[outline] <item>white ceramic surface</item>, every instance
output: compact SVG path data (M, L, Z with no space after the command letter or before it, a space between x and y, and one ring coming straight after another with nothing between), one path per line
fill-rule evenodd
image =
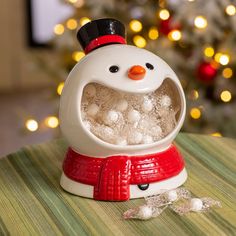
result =
M186 181L187 177L187 173L185 169L185 167L178 175L168 179L154 183L149 184L149 186L147 190L143 191L139 189L137 185L130 185L130 199L139 198L153 195L162 193L163 192L169 190L174 189L180 186ZM61 179L60 183L63 188L64 189L69 192L73 194L85 197L92 198L93 198L93 193L94 187L90 185L86 185L81 183L79 183L70 179L63 173Z
M120 45L110 45L96 49L84 57L72 70L67 79L61 96L60 111L60 124L63 135L65 136L73 150L81 154L88 156L102 158L113 155L124 154L132 156L156 153L168 148L178 133L183 123L185 117L186 107L184 93L180 83L176 75L166 62L154 54L144 49L128 45ZM81 112L81 100L84 87L88 84L93 82L101 84L119 91L134 93L149 93L159 88L165 78L170 78L175 84L180 95L181 103L181 109L178 123L174 130L164 138L157 142L149 144L131 145L126 146L110 144L103 141L87 130L82 121ZM150 70L146 69L145 77L141 80L136 81L129 78L127 74L129 69L135 65L140 65L144 67L146 63L150 63L154 66L154 70ZM116 73L111 73L108 68L113 65L117 65L121 69Z

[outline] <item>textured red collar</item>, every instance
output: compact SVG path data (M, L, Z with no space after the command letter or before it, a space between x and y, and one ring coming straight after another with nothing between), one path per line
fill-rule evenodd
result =
M121 201L128 200L130 196L129 185L131 184L138 185L161 181L177 175L184 169L184 163L183 159L175 146L171 145L167 150L158 153L139 156L112 156L105 158L97 158L85 156L75 152L70 147L68 150L63 165L63 170L66 176L71 179L78 182L94 186L94 199L98 200Z

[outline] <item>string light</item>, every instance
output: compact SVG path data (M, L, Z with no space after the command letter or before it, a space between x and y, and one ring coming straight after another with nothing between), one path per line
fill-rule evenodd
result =
M64 86L64 82L60 82L58 86L57 87L57 92L60 96L61 94Z
M45 121L46 126L48 126L50 128L55 128L59 125L59 121L57 117L54 116L50 116L46 118Z
M227 79L231 78L233 74L233 73L232 69L227 67L228 68L225 68L222 72L222 76Z
M38 128L38 122L37 121L33 119L30 119L26 121L25 125L28 130L32 132L36 131Z
M227 15L232 16L236 14L236 9L234 5L228 5L225 10L226 14L229 14Z
M214 49L211 47L207 47L204 49L204 53L206 57L212 57L214 54Z
M199 119L201 116L201 112L199 108L192 108L190 111L190 116L194 119Z
M162 9L159 13L159 15L160 19L165 20L167 20L170 16L170 14L168 10L166 9Z
M81 60L85 55L85 53L81 51L76 51L72 53L72 58L77 62Z
M142 48L144 48L146 46L146 42L145 38L139 35L137 35L133 37L133 41L136 46Z
M219 132L215 132L211 134L211 136L218 137L222 137L222 134Z
M159 37L159 35L158 31L156 27L151 27L149 30L148 35L150 39L155 40Z
M76 0L67 0L71 3L76 3L78 1Z
M137 20L131 20L129 24L130 29L135 32L139 32L142 30L142 26L143 27L141 22Z
M229 102L231 100L232 96L230 91L226 90L224 91L222 91L220 95L221 100L224 102Z
M88 17L82 17L79 22L80 22L81 27L82 26L86 24L91 21Z
M71 30L73 30L77 28L78 24L76 20L74 19L69 19L66 23L67 28Z
M58 24L56 25L55 25L54 29L54 33L57 35L62 35L64 32L64 26L62 24Z
M197 16L194 20L194 24L197 28L202 29L207 27L207 21L205 17L201 16Z
M222 65L227 65L229 63L229 59L230 59L228 55L224 54L222 54L219 59L219 63Z
M178 30L173 30L168 34L168 38L172 41L177 41L181 39L182 35L180 31Z

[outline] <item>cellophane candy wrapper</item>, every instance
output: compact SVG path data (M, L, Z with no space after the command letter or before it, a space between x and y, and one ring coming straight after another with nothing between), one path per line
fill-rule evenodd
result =
M204 212L208 211L213 207L222 207L220 202L209 197L197 198L191 198L191 194L189 190L181 187L173 190L165 191L159 195L149 196L145 198L145 204L141 206L131 209L127 210L123 215L123 219L132 219L147 220L159 216L164 210L168 208L172 210L176 213L182 216L190 212Z
M171 209L175 212L180 215L184 215L190 212L205 212L209 211L212 207L222 207L220 202L209 197L205 197L201 198L194 198L186 202L179 204L170 206Z
M160 215L167 207L168 206L164 206L161 208L162 207L157 207L145 204L146 205L139 206L139 207L127 210L123 215L123 218L126 219L134 219L147 220L151 218L154 218Z

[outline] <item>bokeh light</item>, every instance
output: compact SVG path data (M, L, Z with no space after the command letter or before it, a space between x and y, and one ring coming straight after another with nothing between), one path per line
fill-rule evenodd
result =
M193 91L192 89L189 95L189 99L193 100L197 100L199 97L199 92L198 91L194 89Z
M57 117L55 116L50 116L46 118L45 121L46 126L48 126L50 128L54 128L58 127L59 123L59 121Z
M160 9L159 15L160 19L165 20L167 20L170 16L170 14L168 10L166 9L162 9L161 11Z
M28 130L32 132L36 131L38 128L38 122L37 121L33 119L30 119L26 121L25 125Z
M229 56L230 55L222 54L219 59L219 63L222 65L227 65L229 62L230 59Z
M132 20L131 22L130 20L129 26L132 31L136 32L140 32L142 29L142 23L140 21L136 20Z
M80 25L82 26L86 24L92 20L87 17L82 17L79 21Z
M73 30L77 28L78 24L76 20L74 19L69 19L66 23L67 28L71 30Z
M76 0L68 0L68 2L72 3L76 3L78 1Z
M150 39L155 40L159 37L159 35L158 31L156 27L151 27L148 32L148 36Z
M197 28L202 29L206 28L207 26L207 19L205 17L201 16L197 16L194 20L194 24Z
M143 48L146 46L146 42L145 38L139 35L135 35L133 38L133 40L134 44L138 47Z
M218 137L222 137L222 134L219 132L215 132L211 134L211 136Z
M207 47L204 49L204 53L206 57L212 57L214 54L214 49L211 47Z
M58 86L57 87L57 92L60 96L61 94L64 86L64 82L60 82Z
M182 35L180 31L178 30L173 30L168 34L168 38L172 41L177 41L181 39Z
M222 72L222 76L227 79L231 78L233 74L233 70L230 68L229 67L225 68Z
M223 102L229 102L232 98L231 92L227 90L225 90L221 92L220 97Z
M77 62L81 60L85 55L85 53L81 51L76 51L72 53L72 58Z
M65 30L63 25L62 24L58 24L56 25L55 25L54 29L54 33L57 35L62 35L64 33L64 29Z
M201 112L199 108L192 108L190 111L190 116L194 119L199 119L201 116Z
M234 5L228 5L225 10L226 14L229 14L227 15L232 16L236 14L236 9Z

